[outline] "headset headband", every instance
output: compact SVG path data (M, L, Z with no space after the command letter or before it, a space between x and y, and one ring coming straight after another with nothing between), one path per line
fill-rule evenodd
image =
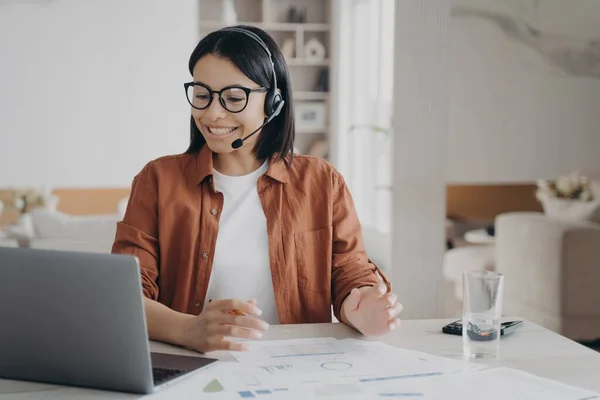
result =
M255 33L251 31L238 27L227 27L222 29L222 31L227 31L238 32L246 35L254 39L265 51L269 57L273 74L273 86L272 90L277 91L277 80L273 58L271 53L268 47L262 39Z

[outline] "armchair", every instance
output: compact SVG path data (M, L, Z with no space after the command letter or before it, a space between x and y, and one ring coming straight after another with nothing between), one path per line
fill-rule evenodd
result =
M503 315L519 315L558 333L577 341L592 341L600 338L600 224L583 221L569 221L548 217L542 213L514 212L499 215L496 219L496 271L505 274L505 287Z

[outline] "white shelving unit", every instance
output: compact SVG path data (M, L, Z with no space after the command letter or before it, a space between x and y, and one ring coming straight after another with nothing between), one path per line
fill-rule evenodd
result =
M319 157L328 158L332 141L331 114L332 96L330 79L335 53L331 42L332 22L332 0L233 0L237 18L234 24L225 22L223 14L228 0L199 0L200 32L203 37L212 31L231 25L246 25L255 26L264 30L272 36L282 50L292 50L288 53L284 52L291 76L296 119L296 136L295 147L301 153L314 155ZM305 57L305 46L313 38L325 46L325 57L317 60ZM292 7L302 11L303 17L301 21L290 21L290 11Z

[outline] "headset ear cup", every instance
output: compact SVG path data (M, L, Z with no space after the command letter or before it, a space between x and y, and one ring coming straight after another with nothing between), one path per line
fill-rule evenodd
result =
M271 116L275 110L274 105L276 94L271 90L269 90L266 95L265 100L265 109L264 111L267 118Z
M283 105L284 101L280 93L269 91L266 96L265 101L265 113L267 117L275 116L275 113L279 114ZM281 108L280 106L281 103Z
M280 94L279 93L275 95L273 103L273 110L274 116L277 116L281 111L285 103L285 102Z

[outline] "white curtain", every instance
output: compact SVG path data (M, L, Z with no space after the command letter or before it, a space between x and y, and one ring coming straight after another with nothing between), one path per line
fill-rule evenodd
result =
M363 226L389 233L391 208L391 120L393 77L394 0L342 0L341 4L340 35L340 87L339 140L340 148L339 161L355 201L356 208Z

